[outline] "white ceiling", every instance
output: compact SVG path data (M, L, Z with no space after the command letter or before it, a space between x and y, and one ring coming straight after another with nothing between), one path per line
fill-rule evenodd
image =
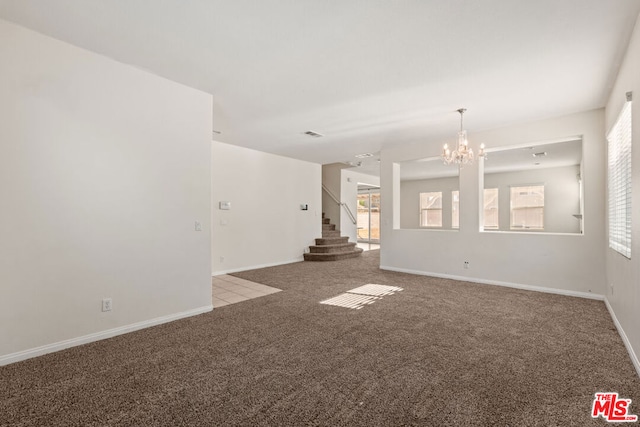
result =
M582 142L581 137L560 142L532 145L521 147L515 147L489 152L484 162L484 173L497 173L549 168L579 165L582 163Z
M220 132L216 140L319 163L355 161L354 155L403 144L422 141L440 145L444 139L453 139L460 123L456 108L466 107L465 128L473 132L603 107L640 9L639 0L403 0L351 0L347 1L305 0L0 0L0 17L214 95L214 128ZM302 134L309 129L326 135L320 139Z

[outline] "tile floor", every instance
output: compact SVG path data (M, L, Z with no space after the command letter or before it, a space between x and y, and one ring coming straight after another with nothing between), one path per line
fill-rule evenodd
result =
M371 243L363 242L358 242L357 245L357 247L361 248L365 251L371 250L375 250L380 249L380 244Z
M221 275L212 277L212 301L214 308L218 308L227 305L279 292L282 290L228 275Z

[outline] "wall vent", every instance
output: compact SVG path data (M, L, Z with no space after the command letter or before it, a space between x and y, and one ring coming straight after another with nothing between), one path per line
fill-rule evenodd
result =
M547 156L547 152L537 152L539 153L534 153L533 156L534 158L543 157Z

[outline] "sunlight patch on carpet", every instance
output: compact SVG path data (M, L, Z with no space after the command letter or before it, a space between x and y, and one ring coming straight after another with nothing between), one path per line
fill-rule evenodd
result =
M366 305L375 302L379 297L346 293L337 296L320 302L322 304L337 306L348 308L356 309L360 309Z
M357 294L377 296L381 296L392 295L396 292L402 291L403 288L392 286L373 284L367 284L357 288L347 291L348 293Z
M368 284L348 291L347 292L337 296L326 300L320 301L320 304L330 305L354 309L361 309L366 305L371 304L384 296L391 295L404 289L398 287L373 284Z

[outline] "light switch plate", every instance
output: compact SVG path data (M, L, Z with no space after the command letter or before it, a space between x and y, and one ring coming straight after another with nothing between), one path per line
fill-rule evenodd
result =
M231 202L229 201L220 201L219 204L219 209L222 210L230 210L231 208Z

